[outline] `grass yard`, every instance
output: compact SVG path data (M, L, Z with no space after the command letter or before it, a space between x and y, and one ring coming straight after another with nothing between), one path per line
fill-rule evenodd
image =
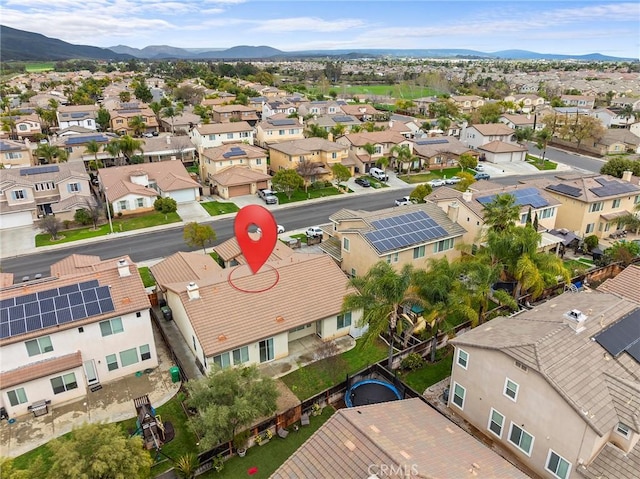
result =
M306 193L304 190L296 190L292 195L290 200L284 193L280 192L276 193L276 195L280 204L284 204L302 201L309 199L313 199L342 194L337 188L333 187L329 187L325 188L315 189L310 187Z
M234 203L227 203L215 201L205 202L199 204L212 216L215 216L225 214L238 212L240 208Z
M382 84L360 85L351 85L345 84L341 85L337 85L330 87L330 91L332 90L338 92L338 95L343 94L364 94L380 96L389 96L398 99L410 100L423 97L437 95L439 92L433 89L403 82L399 84ZM317 90L316 94L321 93Z
M400 378L408 385L417 392L422 393L429 387L450 376L452 367L453 353L450 351L447 355L434 364L428 363L421 368L407 373L401 373Z
M42 72L47 71L54 70L55 66L54 62L35 62L33 63L27 63L25 66L25 70L27 73L36 72Z
M366 345L360 340L354 348L339 355L317 361L299 369L281 378L284 382L300 400L305 400L326 389L343 381L346 374L351 374L361 370L370 365L378 362L387 356L387 347L380 341Z
M434 170L426 172L399 175L398 178L405 182L410 184L423 183L433 179L439 179L445 177L450 178L456 175L462 171L458 166L454 168L448 168L440 170Z
M114 233L129 231L182 221L176 212L167 214L165 220L165 214L158 212L152 212L147 214L135 217L127 218L125 217L112 219ZM110 228L108 223L99 226L96 230L91 227L69 230L64 230L59 233L60 239L56 241L51 241L49 233L45 233L36 235L36 247L47 246L81 240L95 237L104 236L110 233Z
M571 272L572 276L576 276L582 274L588 270L591 266L580 261L571 259L567 259L563 261L565 267Z
M376 189L381 188L385 188L389 187L389 185L376 179L371 176L367 175L363 175L363 178L367 179L370 183L372 188Z
M300 233L298 234L290 235L291 238L300 239L302 243L307 243L307 238L306 234L302 233Z
M150 271L149 267L142 267L138 269L143 282L144 287L150 287L155 285L156 283Z
M310 416L310 426L300 427L298 431L289 428L290 434L283 440L276 435L266 444L259 446L254 446L248 449L245 457L234 456L225 462L224 468L221 472L210 471L198 477L216 479L234 479L246 477L250 477L254 479L268 478L323 424L334 414L335 410L330 406L324 408L320 416ZM256 467L258 472L253 475L248 476L248 468Z
M549 160L542 161L541 158L536 157L531 155L527 155L527 163L531 164L537 168L537 169L542 171L555 170L557 169L557 163Z

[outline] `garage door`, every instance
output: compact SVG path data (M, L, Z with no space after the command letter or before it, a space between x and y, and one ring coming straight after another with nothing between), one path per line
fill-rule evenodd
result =
M25 226L31 226L33 223L31 212L27 211L28 212L19 212L11 213L0 215L0 229L4 229L20 227Z
M257 189L264 189L268 188L268 183L265 179L265 181L257 183Z
M245 185L241 185L230 187L229 188L229 197L234 197L251 194L251 186L252 185L249 184Z
M191 189L180 190L171 192L167 195L173 198L178 203L183 203L193 201L197 200L196 199L195 189L189 188Z

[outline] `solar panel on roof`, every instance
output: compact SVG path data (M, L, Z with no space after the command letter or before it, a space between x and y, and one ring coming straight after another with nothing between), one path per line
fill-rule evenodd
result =
M80 118L82 118L88 116L88 113L86 112L72 112L70 115L70 117L75 119Z
M555 185L551 185L547 186L547 189L574 197L580 197L581 193L581 189L573 186L562 184Z
M342 123L346 123L355 121L355 119L353 117L349 116L334 116L332 118L334 122Z
M10 336L10 333L9 322L0 324L0 338L6 338Z
M108 138L103 135L92 135L88 136L74 136L68 137L65 141L66 145L75 145L87 143L92 141L101 142L108 142Z
M270 120L270 123L274 126L281 126L294 125L296 124L296 120L292 119L277 119L275 120Z
M631 345L626 349L627 353L631 355L636 361L640 363L640 340Z
M419 140L415 142L418 145L423 145L442 144L446 144L450 142L446 139L434 139L432 140Z
M99 282L96 280L89 280L91 281L82 282L78 284L79 288L81 291L94 289L95 288L99 286Z
M43 166L28 168L20 168L20 176L26 176L33 175L42 174L46 173L59 172L59 168L58 165L47 165Z
M446 230L439 225L424 211L420 211L372 221L372 225L376 230L365 234L365 236L378 252L382 254L395 249L399 249L432 240L438 238L448 236Z
M598 334L594 338L611 356L616 357L624 351L630 348L635 353L640 342L640 308L633 311Z
M620 194L640 192L640 189L636 186L630 183L617 181L613 180L609 181L603 178L596 178L596 181L602 185L602 187L590 188L590 191L599 197L611 196Z
M240 148L236 147L233 147L222 155L223 157L228 158L236 156L242 156L246 155L246 152Z
M549 205L548 201L544 198L536 188L527 188L519 190L514 190L503 194L511 194L515 199L515 205L522 206L529 205L534 208L540 208ZM497 195L496 194L477 198L478 202L484 205L492 202Z

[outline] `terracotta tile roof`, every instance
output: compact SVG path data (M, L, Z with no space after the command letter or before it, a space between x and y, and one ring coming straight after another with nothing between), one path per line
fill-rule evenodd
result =
M240 347L308 323L323 319L340 313L344 295L348 293L348 279L332 259L326 255L296 253L285 259L269 262L254 276L246 265L224 270L216 277L197 282L200 298L190 301L186 290L187 282L168 284L167 288L179 296L205 354L211 356ZM235 288L254 291L269 288L261 293L247 293ZM230 273L233 277L234 287L229 281ZM277 321L280 316L285 321ZM275 270L279 277L277 283Z
M230 159L223 156L230 152L233 147L235 152L232 160L241 159L248 159L267 158L267 151L257 146L240 143L233 143L205 149L202 154L205 158L215 162L216 161L227 161ZM238 154L240 149L244 154Z
M227 262L235 259L239 264L246 264L246 260L243 256L236 238L234 236L218 245L213 248L223 261ZM274 249L268 259L268 261L273 261L288 258L294 254L293 250L281 242L277 241Z
M637 479L640 468L640 448L637 444L627 455L619 448L610 443L606 443L604 447L598 454L594 460L587 466L575 466L581 475L588 479L616 478L617 479Z
M270 175L245 167L233 166L211 176L211 180L223 186L230 186L243 185L265 181L272 179Z
M288 155L305 155L317 151L335 152L338 151L345 150L346 146L321 138L311 137L313 138L308 138L282 142L275 144L269 145L270 149L278 151Z
M429 158L444 153L451 153L456 155L460 155L467 152L472 152L472 150L457 139L453 137L438 137L436 138L429 138L424 140L439 140L446 141L446 143L428 144L420 144L420 140L415 140L413 143L413 152L417 155Z
M303 128L304 125L300 122L298 118L288 118L287 114L282 113L282 114L273 115L267 119L260 122L256 126L260 128L265 131L271 130L292 129L298 129ZM294 123L286 125L281 125L273 124L273 120L280 120L283 119L290 119Z
M272 479L338 478L365 478L377 471L379 477L410 477L453 479L470 477L500 479L529 477L453 423L449 421L418 398L352 408L340 409L271 475ZM381 471L380 465L393 466L392 473Z
M478 150L488 151L494 153L502 153L523 151L527 151L527 148L515 143L509 143L497 140L495 140L483 145L478 146Z
M231 104L229 105L216 105L212 106L212 111L215 112L223 113L246 112L255 112L254 109L247 106L236 104Z
M210 256L197 252L177 252L149 268L159 286L163 286L168 283L182 282L186 283L207 278L219 273L222 269L220 265Z
M481 135L486 136L499 136L512 135L516 131L502 123L492 123L490 124L475 124L469 127L477 130Z
M406 141L406 138L402 135L394 131L384 130L386 131L366 132L352 133L343 136L343 138L355 146L363 146L368 143L375 145L376 144L399 144Z
M0 288L9 286L13 285L13 280L14 276L13 273L10 273L0 272Z
M530 115L518 114L504 114L500 117L506 119L515 125L523 126L528 125L534 125L534 117Z
M636 265L630 265L621 272L615 278L610 278L603 282L597 289L604 292L615 294L624 298L632 300L640 303L640 266Z
M53 374L63 372L82 365L82 356L80 351L56 358L49 359L33 363L20 368L0 373L0 383L4 389Z
M52 265L51 270L53 275L58 277L78 274L82 272L90 272L93 270L93 266L101 261L100 256L90 255L73 254Z
M224 133L238 132L249 131L253 131L253 127L252 127L245 121L241 121L239 122L214 123L199 125L195 128L201 135L219 134Z
M616 388L611 387L611 379L615 385L624 382L626 388L631 388L636 398L640 397L640 384L637 373L639 364L626 352L613 359L605 354L606 350L591 338L618 320L637 310L639 304L610 294L593 292L565 293L531 310L525 311L511 317L500 317L461 335L451 341L455 345L497 350L537 371L562 398L600 435L605 435L621 420L616 410L614 400ZM563 315L577 306L587 317L584 331L576 333L567 323ZM628 400L630 396L623 394L624 401Z

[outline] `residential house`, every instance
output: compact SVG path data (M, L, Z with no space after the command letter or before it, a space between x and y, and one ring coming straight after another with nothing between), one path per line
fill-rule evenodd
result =
M529 128L533 131L538 131L542 129L544 125L538 122L535 115L525 114L504 114L500 116L499 121L503 123L513 130Z
M341 106L338 102L331 100L325 100L321 101L302 102L298 107L298 115L305 117L308 115L312 117L314 116L344 114Z
M95 131L97 130L96 118L99 107L95 105L69 105L67 106L61 106L57 109L56 114L59 128L62 129L74 126L78 126Z
M262 118L263 105L270 100L265 96L259 96L257 97L252 97L248 98L247 106L251 108L255 111L259 118Z
M25 166L30 166L32 163L32 153L28 141L16 141L8 139L0 139L0 165L4 168L19 168Z
M459 110L460 114L468 114L473 112L486 103L483 98L479 96L475 95L453 95L450 99L455 103Z
M413 154L418 158L410 165L403 165L413 170L426 168L431 169L451 168L456 166L461 155L467 154L477 158L478 152L469 148L457 139L453 137L444 136L442 137L432 137L420 139L414 139L412 147ZM404 170L408 168L400 168Z
M76 134L57 136L53 136L51 144L66 151L68 157L67 162L82 162L82 164L87 164L91 161L97 160L104 162L112 159L111 155L104 150L108 143L118 138L114 133L101 133L94 131L89 133ZM93 140L101 146L101 150L97 154L87 153L87 145ZM44 161L43 157L40 161Z
M595 142L594 147L599 149L601 154L604 156L611 154L640 153L640 136L638 136L626 129L608 129L601 138Z
M469 477L492 479L524 479L528 476L469 434L451 422L419 398L414 398L397 401L340 409L325 422L316 433L289 457L272 475L272 479L313 478L435 477L445 479L457 479Z
M271 178L268 174L267 153L264 149L252 145L238 144L229 144L204 150L200 158L200 174L202 179L209 183L213 193L226 199L249 194L256 194L258 189L269 188Z
M279 143L285 141L297 140L304 139L304 126L298 118L288 118L284 113L280 113L266 117L256 125L255 143L263 148L268 148L268 144Z
M109 111L111 117L110 122L111 130L121 135L134 135L134 130L130 124L132 118L141 117L145 124L145 128L144 132L149 132L158 131L159 127L157 118L154 112L145 103L130 102L132 103L124 103L120 104L113 109Z
M513 102L516 106L518 111L526 114L534 112L538 108L545 104L544 98L534 94L516 94L514 95L509 95L504 98L504 102Z
M188 111L184 111L174 117L160 117L160 126L163 131L168 131L177 134L187 134L196 125L202 121L200 116Z
M30 412L37 416L47 414L48 408L85 396L103 384L148 368L155 368L158 364L149 310L150 304L137 268L126 255L117 259L102 260L96 256L73 255L51 265L51 277L0 289L0 350L3 358L0 368L0 405L12 417L25 415Z
M357 118L359 121L364 122L376 121L385 118L388 114L388 113L376 109L373 105L365 103L366 104L350 104L342 105L341 108L345 115L351 116Z
M412 138L418 135L421 130L422 121L410 116L396 114L392 114L386 126L386 129L392 131L396 132L402 135L406 138Z
M265 101L261 103L261 117L263 121L273 116L278 115L283 115L286 117L293 114L296 114L298 108L297 104L292 102L285 98L282 99L270 100L265 99Z
M316 125L329 133L334 128L341 124L345 129L345 134L351 131L353 127L358 127L363 123L353 116L342 114L336 114L334 115L319 115L307 121L307 124L312 125Z
M484 156L487 161L498 164L503 163L525 161L526 158L527 148L519 144L515 143L514 130L503 123L495 123L491 124L481 124L469 125L464 129L462 134L464 143L476 149Z
M408 205L380 210L372 212L343 209L330 216L331 225L322 229L329 238L319 246L336 261L345 272L351 276L363 275L379 261L385 261L398 271L406 264L411 264L417 267L425 268L429 259L447 258L451 260L460 256L460 251L456 248L462 241L465 229L453 221L434 203Z
M218 92L217 97L213 98L206 98L202 100L200 104L205 107L210 106L212 107L217 106L225 105L233 103L236 99L236 95L225 92Z
M247 263L246 259L235 236L213 247L213 249L218 256L220 265L224 268L231 268L240 265L246 265ZM294 250L290 248L280 241L277 241L273 250L267 259L269 261L283 260L292 257L294 254Z
M42 123L36 114L30 114L26 115L21 115L15 119L15 130L17 134L19 139L33 139L34 136L38 135L42 135Z
M179 160L186 165L192 165L195 159L196 148L188 136L181 135L177 136L167 134L164 136L145 138L142 147L142 155L150 162L157 162L171 160Z
M220 146L224 144L233 143L246 143L250 145L254 145L254 129L248 122L241 122L200 124L193 128L189 134L191 140L196 147L199 155L206 149Z
M424 97L420 98L417 98L413 100L418 113L422 115L429 116L430 114L430 106L438 101L437 97Z
M620 297L640 303L640 265L632 265L634 264L628 266L615 277L607 279L597 287L598 291L614 294Z
M638 376L640 355L634 346L640 339L640 304L609 294L590 291L563 294L535 307L512 316L496 318L451 340L455 348L449 395L449 407L492 441L504 446L541 477L561 479L578 478L607 478L628 479L637 478L640 462L640 382Z
M161 163L145 163L107 168L100 168L98 172L100 187L108 202L112 205L114 214L129 214L140 213L153 210L155 200L159 197L171 197L178 203L185 203L200 200L199 183L192 179L181 162L177 161L166 161Z
M577 107L585 109L591 109L595 108L595 102L596 98L595 96L577 95L561 95L560 98L564 105L569 106Z
M538 228L544 235L542 246L546 246L557 243L557 240L543 232L555 229L558 208L562 203L541 188L516 186L501 186L496 184L491 188L483 189L479 191L473 189L473 185L468 191L462 192L449 187L440 187L427 196L426 200L435 204L448 214L449 218L462 226L466 231L463 237L464 244L480 244L487 232L487 228L484 222L484 207L499 194L510 194L514 196L516 205L520 207L520 214L517 226L527 225L529 212L531 210L531 224L538 217Z
M355 172L367 173L371 167L376 166L376 162L383 157L388 157L392 155L391 151L394 147L405 145L412 149L412 143L402 135L392 131L381 131L352 133L342 136L336 139L336 143L343 145L348 148L348 156L355 166ZM372 155L363 148L368 144L372 145L375 151Z
M270 168L276 172L282 169L300 169L301 164L306 162L316 168L311 171L306 169L302 172L308 182L323 180L330 180L332 176L331 168L335 163L340 163L350 168L353 175L353 166L349 159L348 150L345 145L320 138L313 137L269 145Z
M636 97L626 97L622 96L624 97L613 98L611 102L611 106L616 107L624 107L628 105L632 106L633 111L637 111L640 110L640 99Z
M640 122L635 122L629 126L629 131L635 135L639 137L640 137Z
M95 200L92 195L89 181L89 177L83 164L77 163L62 163L58 164L30 167L0 169L0 229L5 229L26 226L31 226L36 219L46 215L54 214L61 220L72 220L77 209L95 204Z
M212 120L217 123L240 122L246 122L253 127L259 119L255 109L242 105L230 104L232 105L220 105L211 107Z
M634 116L625 117L621 107L609 107L607 108L600 108L592 111L590 115L600 120L605 128L627 128L636 121L635 120Z
M196 364L204 372L215 366L226 367L244 364L260 364L288 356L290 343L303 337L316 336L323 342L349 334L361 319L361 311L342 313L342 298L349 292L348 279L327 255L294 253L283 260L267 261L255 275L245 264L231 270L215 271L213 267L194 271L190 279L186 280L184 270L165 262L175 261L173 256L150 268L165 294L167 304L172 310L173 318L193 356ZM159 268L164 268L165 273L159 273Z

